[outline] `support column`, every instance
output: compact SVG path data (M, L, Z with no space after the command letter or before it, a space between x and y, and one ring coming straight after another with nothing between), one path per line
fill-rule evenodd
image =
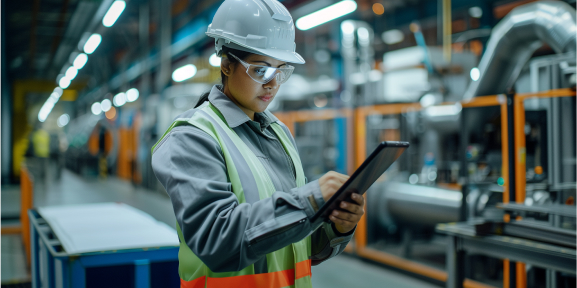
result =
M71 272L72 280L72 288L85 288L86 286L86 272L85 267L84 267L79 259L78 259L72 262L72 274Z
M146 259L142 259L144 260L136 260L135 263L135 288L150 288L150 261Z
M448 236L447 257L446 261L447 277L446 288L462 288L465 279L464 270L464 266L465 252L461 249L460 244L461 240L457 237L453 236Z

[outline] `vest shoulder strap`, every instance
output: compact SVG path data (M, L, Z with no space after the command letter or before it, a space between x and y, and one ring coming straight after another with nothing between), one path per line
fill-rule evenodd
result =
M178 126L189 125L188 120L190 119L186 118L177 118L165 132L162 136L155 144L151 149L151 153L154 154L156 148L164 139L170 132L172 129Z

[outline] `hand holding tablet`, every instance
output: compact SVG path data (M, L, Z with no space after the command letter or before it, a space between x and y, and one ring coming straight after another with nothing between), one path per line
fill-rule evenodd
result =
M408 142L387 141L381 143L352 175L352 176L345 181L347 176L334 172L329 172L319 179L319 185L321 185L321 190L328 191L329 194L342 184L342 185L323 206L321 206L311 220L314 221L321 216L324 221L329 221L329 215L336 211L337 217L341 210L350 216L352 211L346 209L351 207L340 207L343 202L345 206L349 203L353 204L349 206L358 206L353 203L361 204L364 204L364 200L351 198L353 193L364 194L367 190L398 158L405 150L409 146ZM327 177L329 181L322 181L327 179L321 179Z

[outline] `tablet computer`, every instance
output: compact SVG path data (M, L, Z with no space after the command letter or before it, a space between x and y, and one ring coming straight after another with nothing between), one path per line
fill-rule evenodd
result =
M322 206L319 209L311 219L311 221L316 221L320 216L324 221L328 221L328 217L334 209L338 209L341 201L353 202L350 197L352 193L364 194L373 183L392 165L405 150L409 146L409 142L390 141L386 141L379 144L378 146L354 173L328 201Z

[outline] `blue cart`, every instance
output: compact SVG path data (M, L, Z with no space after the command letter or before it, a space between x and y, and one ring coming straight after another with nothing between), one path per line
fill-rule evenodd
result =
M156 247L95 252L88 253L70 254L64 251L60 241L47 223L34 208L28 211L30 221L31 237L31 251L32 287L38 288L53 287L72 288L109 287L130 287L143 288L166 287L179 287L178 266L178 246Z

